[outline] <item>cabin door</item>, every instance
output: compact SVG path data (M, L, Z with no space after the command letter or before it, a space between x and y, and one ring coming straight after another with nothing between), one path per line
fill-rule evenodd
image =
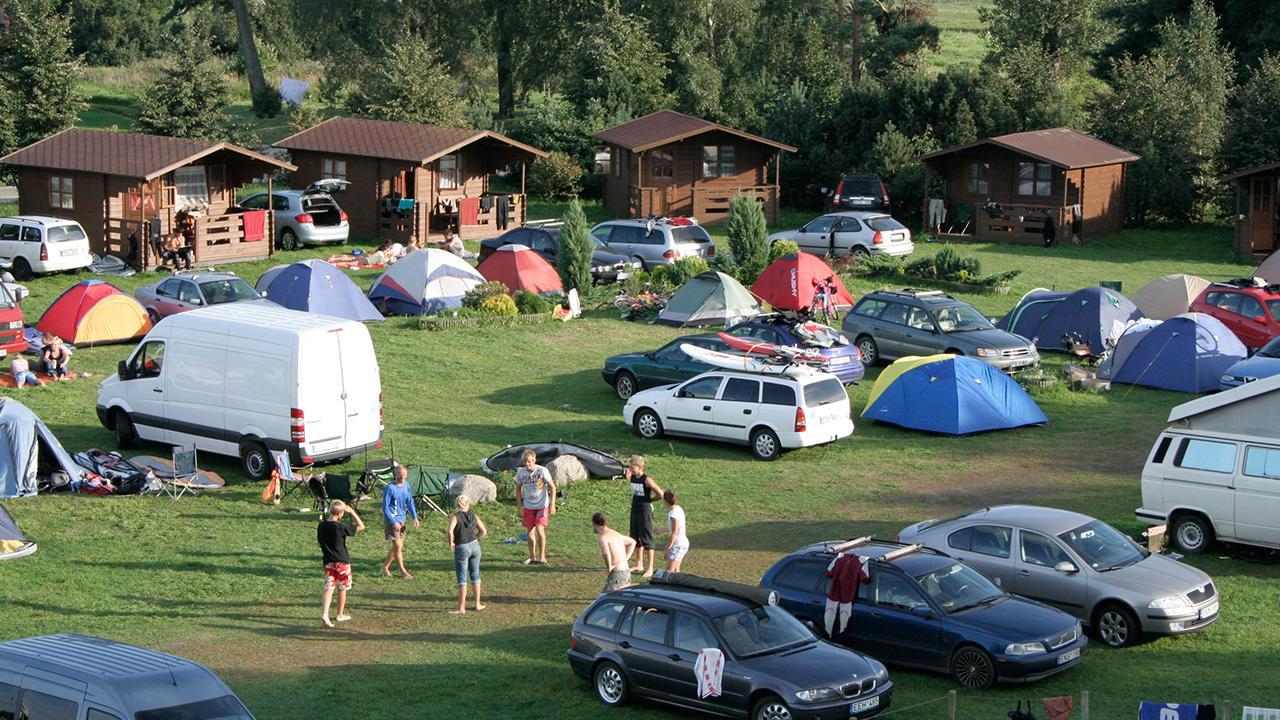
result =
M647 152L646 165L649 186L653 188L651 195L653 204L648 213L659 216L668 216L671 211L672 197L674 186L674 172L673 147L668 146Z
M1268 252L1276 246L1275 239L1276 226L1275 217L1275 192L1276 178L1271 176L1254 177L1251 182L1250 197L1250 219L1252 246L1253 252Z

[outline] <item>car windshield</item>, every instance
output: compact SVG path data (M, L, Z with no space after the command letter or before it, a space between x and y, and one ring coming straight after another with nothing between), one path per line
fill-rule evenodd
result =
M1256 356L1268 358L1280 358L1280 337L1276 337L1256 352ZM1276 308L1273 308L1274 315Z
M921 575L916 578L920 585L933 602L949 614L970 608L995 602L1006 597L1005 593L979 573L966 565L955 563L947 567Z
M972 307L963 305L938 309L931 314L939 327L944 333L988 330L994 327L989 319Z
M775 652L815 641L813 634L790 614L776 607L761 606L716 618L713 623L734 654L741 658Z
M16 301L5 284L0 283L0 308L9 309L16 307Z
M701 243L713 241L707 231L700 226L679 226L671 228L671 236L673 241L679 243L688 242Z
M1134 564L1145 558L1148 553L1114 528L1098 520L1093 521L1061 534L1057 536L1094 569L1100 571L1112 570Z
M82 240L86 238L86 234L79 225L63 225L48 228L46 232L46 239L50 242L60 242Z
M864 220L866 225L875 231L892 231L905 229L905 226L890 216L881 216Z
M804 396L806 407L814 408L848 399L848 395L839 380L833 377L829 377L817 382L806 385L804 389Z
M257 292L245 281L239 278L231 278L204 282L199 284L207 304L218 304L246 300L261 299Z
M253 720L253 716L234 695L225 695L219 698L207 699L185 704L136 712L134 720Z
M877 180L865 179L844 179L842 185L842 194L847 195L879 195L881 185Z

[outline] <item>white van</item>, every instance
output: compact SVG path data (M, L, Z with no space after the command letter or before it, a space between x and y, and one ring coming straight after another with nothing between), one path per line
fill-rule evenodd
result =
M1280 417L1280 375L1182 404L1172 410L1168 421L1174 424L1159 435L1150 453L1141 478L1142 506L1134 512L1137 518L1150 524L1168 523L1172 542L1187 553L1201 553L1211 548L1214 539L1280 549L1280 439L1273 419Z
M127 448L138 439L195 447L202 451L240 457L245 475L257 481L268 477L273 466L268 450L288 450L292 463L301 464L344 458L381 444L382 416L379 370L369 332L361 323L266 305L231 303L166 317L149 332L129 359L120 363L118 372L101 382L96 411L104 426L115 431L118 447Z

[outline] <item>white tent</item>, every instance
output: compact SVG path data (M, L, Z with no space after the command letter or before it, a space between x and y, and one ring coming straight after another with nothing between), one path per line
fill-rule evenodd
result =
M1164 275L1148 283L1132 296L1131 300L1146 317L1157 320L1166 320L1188 311L1191 303L1211 282L1197 276L1181 274Z

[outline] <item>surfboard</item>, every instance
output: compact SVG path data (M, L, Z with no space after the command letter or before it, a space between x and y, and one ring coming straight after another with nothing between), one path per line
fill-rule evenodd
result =
M138 456L128 459L134 464L155 474L158 479L164 482L187 487L193 490L216 490L225 487L225 481L216 473L198 469L194 479L190 478L175 479L175 473L172 459L155 456Z
M820 366L828 359L818 353L791 346L785 346L747 338L736 337L725 333L718 333L720 339L732 347L750 354L780 358L786 361Z
M815 369L804 365L794 364L788 361L774 362L745 355L732 354L703 348L687 343L681 343L681 350L694 360L725 369L765 374L797 376L813 373Z

